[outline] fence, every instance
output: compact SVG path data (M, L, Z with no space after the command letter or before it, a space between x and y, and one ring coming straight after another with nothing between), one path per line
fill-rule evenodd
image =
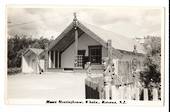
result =
M111 40L108 40L108 57L104 60L103 61L104 68L103 75L102 77L90 77L91 73L92 73L91 70L90 63L87 70L88 79L85 79L86 97L88 99L104 99L123 100L146 100L144 101L151 100L160 100L160 90L159 92L157 88L143 88L140 83L140 74L139 72L142 68L142 61L141 63L138 59L134 58L131 60L125 61L117 59L113 59L112 53ZM134 49L135 51L135 46Z
M160 100L159 95L159 90L156 88L147 89L149 88L143 88L135 87L132 83L128 85L117 86L113 85L103 86L102 81L103 80L102 77L97 77L99 78L91 78L85 79L86 97L86 99L103 99L120 100L142 100L146 101L151 100L155 101Z
M105 99L120 100L142 100L146 101L151 100L155 101L160 100L158 96L158 89L156 88L149 89L147 88L142 88L134 87L133 85L129 85L127 86L123 86L119 87L113 86L108 87L110 86L105 86Z
M90 74L88 77L85 81L86 94L86 98L89 99L101 99L126 100L159 100L159 92L157 88L152 88L150 89L144 88L140 85L139 80L139 73L135 72L133 68L133 63L129 61L116 60L114 64L114 68L110 67L111 68L107 67L103 74L103 77L90 77ZM137 65L136 69L141 69L142 64L138 61L136 67Z

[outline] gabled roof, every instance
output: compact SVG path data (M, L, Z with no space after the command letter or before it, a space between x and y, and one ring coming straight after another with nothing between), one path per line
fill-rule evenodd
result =
M43 49L33 48L29 48L22 54L25 55L29 53L33 53L38 56L44 51Z
M134 45L136 45L137 51L139 53L144 53L143 47L137 42L134 40L130 38L128 38L122 35L108 31L104 29L99 28L95 26L91 25L81 21L82 22L78 21L77 27L79 28L86 33L91 37L97 41L102 45L105 47L107 47L107 42L108 40L112 40L112 45L113 49L122 50L130 52L133 52L134 48ZM52 43L50 43L49 48L49 50L53 48L65 35L66 34L70 31L71 31L71 30L74 26L73 21Z
M91 31L97 35L105 42L107 42L107 40L112 40L112 47L118 50L122 50L126 51L133 52L134 48L134 46L135 44L137 48L137 52L140 53L144 53L143 48L138 42L131 38L126 37L122 35L115 33L114 32L103 29L89 24L83 22L83 24L81 21L82 26L83 25Z

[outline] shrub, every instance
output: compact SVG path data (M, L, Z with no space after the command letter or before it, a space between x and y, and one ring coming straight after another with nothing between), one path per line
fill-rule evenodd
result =
M8 72L7 70L8 74L9 75L13 75L19 73L21 73L21 68L8 68Z

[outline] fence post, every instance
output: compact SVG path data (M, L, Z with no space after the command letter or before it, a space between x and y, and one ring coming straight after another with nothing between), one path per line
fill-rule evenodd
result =
M152 94L153 92L152 96L153 94L153 100L156 101L158 100L158 92L157 88L153 88Z
M144 88L144 100L147 101L148 99L148 89L146 88Z
M116 86L113 85L111 88L112 94L111 93L112 100L118 100L119 99L118 96L119 94L117 89Z
M107 99L111 99L111 95L112 91L111 88L111 84L112 78L111 80L112 72L113 72L112 69L112 57L113 59L112 54L112 41L110 40L109 39L107 43L108 47L107 45L108 49L108 64L106 66L108 67L105 67L106 69L104 72L105 88L105 98Z
M128 87L124 86L122 88L122 99L125 100L126 98L126 88Z
M124 89L123 86L120 86L119 89L119 99L122 100L123 100L123 96L124 98L123 93L124 92L123 89Z
M100 99L104 99L104 80L102 76L99 80L98 86L99 96Z
M110 99L110 85L106 85L105 88L105 99L108 99L106 100Z
M133 92L135 92L135 100L140 100L140 89L136 87L135 90L137 90Z
M130 85L128 85L126 91L127 100L131 100L131 92Z
M112 41L110 40L107 41L108 47L108 53L109 61L109 65L111 62L113 57L112 56Z

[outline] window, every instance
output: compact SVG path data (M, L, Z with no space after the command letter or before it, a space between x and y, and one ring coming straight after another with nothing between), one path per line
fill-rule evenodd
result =
M83 65L83 60L82 62L83 58L83 55L78 55L77 58L77 67L82 67Z
M102 49L101 48L103 47L99 46L89 46L89 58L91 63L97 64L101 64L102 54Z
M77 63L77 67L83 67L84 69L84 63L83 60L85 59L83 59L85 55L85 50L78 50Z

